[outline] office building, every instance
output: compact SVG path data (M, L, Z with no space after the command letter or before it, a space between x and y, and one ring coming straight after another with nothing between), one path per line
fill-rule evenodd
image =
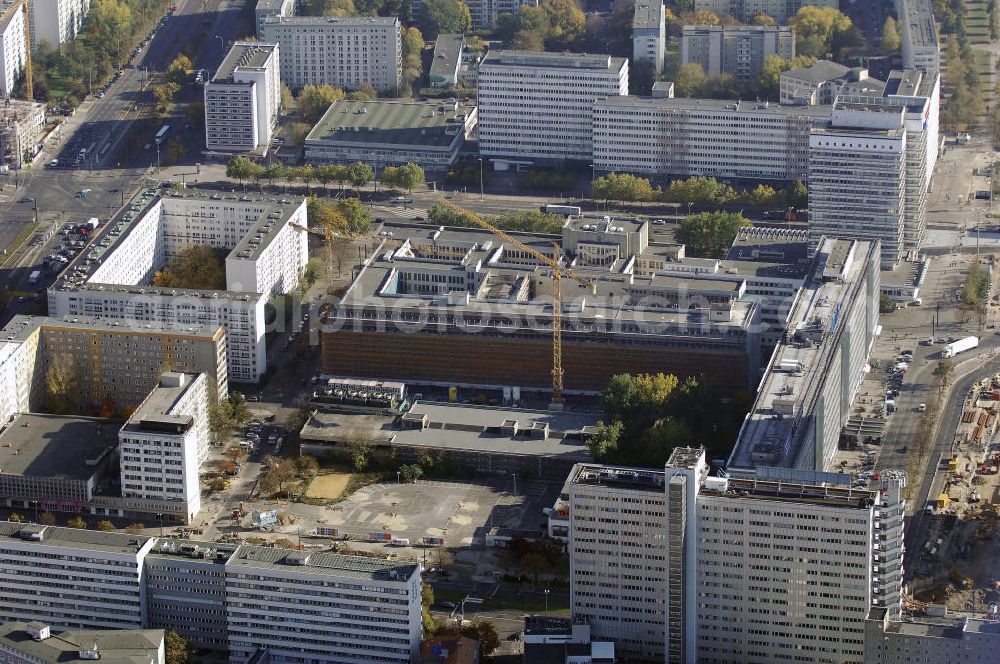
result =
M209 454L208 409L209 405L206 375L169 372L162 375L159 383L134 412L119 432L119 448L122 496L126 498L154 499L176 501L183 504L189 522L200 510L199 468Z
M647 61L653 64L656 72L662 72L666 45L665 8L662 0L635 0L633 23L633 62Z
M129 629L70 631L54 632L49 625L41 622L26 623L17 621L0 625L0 660L8 664L71 664L89 662L96 660L118 664L165 664L164 631L155 629L146 630Z
M902 64L904 68L916 68L928 73L938 72L940 68L940 49L936 25L930 0L895 0L895 12L897 16L901 39Z
M884 608L872 608L864 623L865 664L934 664L946 662L962 662L966 664L986 664L995 660L1000 644L1000 622L969 617L913 617L900 620Z
M731 14L743 23L751 23L756 15L761 15L771 16L778 24L784 24L797 13L800 8L804 6L830 7L839 10L839 0L695 0L694 5L695 10L706 10L711 11L720 17Z
M255 7L255 33L260 40L262 37L262 26L265 19L276 17L289 17L295 15L295 0L257 0Z
M90 9L91 4L90 0L32 0L28 3L29 9L31 49L34 52L42 41L46 42L50 47L58 49L61 45L75 38L79 32Z
M780 73L780 103L799 105L832 105L839 95L882 96L886 83L869 77L868 70L862 67L849 68L829 60L819 60L807 67L791 69Z
M524 618L523 641L523 664L541 664L551 662L565 662L575 664L612 664L616 661L614 641L591 641L590 627L586 621L578 618L565 618L531 615Z
M209 152L230 153L266 153L280 112L281 102L279 71L280 54L278 45L256 42L235 42L213 77L203 88L206 138L206 148Z
M23 73L27 55L27 46L25 42L25 23L27 10L24 0L9 0L0 4L0 96L9 97L19 77Z
M856 490L831 484L836 476L804 475L795 481L709 477L703 449L677 448L663 471L583 464L576 467L567 482L569 522L570 582L572 614L590 625L593 638L615 641L617 653L637 659L682 662L774 661L797 657L864 663L864 619L873 604L898 615L901 581L903 503L898 483L888 483L876 490Z
M49 312L56 316L97 316L132 327L162 322L185 326L222 325L226 335L229 380L256 383L266 369L264 309L269 297L295 291L308 259L306 205L305 199L278 199L181 190L162 195L146 190L137 194L132 204L109 222L104 233L69 264L48 292ZM225 260L226 290L202 290L149 286L154 273L192 245L204 245L231 250Z
M142 536L31 524L0 522L0 553L5 563L0 569L0 585L5 589L0 595L0 620L7 622L18 620L43 622L55 629L138 629L143 627L145 615L143 559L155 543L153 539Z
M439 34L435 44L429 79L430 87L443 88L455 87L459 81L465 42L463 34Z
M365 266L332 311L322 334L324 372L390 380L439 381L448 385L481 384L544 388L551 385L552 333L552 281L550 268L485 230L385 224L395 242L374 252L379 258ZM567 389L601 392L614 373L665 372L684 377L708 372L728 386L756 384L759 374L758 304L744 298L747 283L737 274L684 275L660 274L639 265L677 253L674 246L649 244L649 222L605 217L601 220L575 217L567 221L560 239L566 260L573 260L573 269L594 287L562 281L563 364ZM559 237L514 233L514 237L550 257Z
M786 181L807 179L809 168L808 143L811 129L828 124L831 111L829 106L783 106L761 102L655 97L620 96L598 99L593 108L593 163L597 171L685 177L698 176Z
M242 545L226 562L226 611L230 662L246 663L258 649L267 649L271 661L290 662L308 660L322 664L353 664L357 662L395 662L407 664L418 656L422 632L421 609L421 575L419 565L321 552Z
M7 99L0 102L0 165L18 169L29 165L41 148L45 126L45 104L12 99Z
M0 331L0 386L0 423L7 423L13 415L32 411L44 406L46 376L53 371L62 371L69 365L75 388L74 407L81 412L99 412L103 410L121 415L135 408L157 383L160 375L165 369L206 374L212 400L228 396L225 334L219 325L177 325L156 322L132 326L121 325L113 321L82 317L67 319L18 315Z
M836 452L841 431L850 413L850 406L863 377L878 327L879 273L879 250L877 242L822 238L806 282L794 301L786 329L770 360L726 466L729 473L749 472L761 465L808 471L824 471Z
M834 108L830 126L812 130L809 144L809 230L814 242L825 236L846 237L879 241L881 246L883 269L891 269L903 256L905 237L907 154L907 136L904 107L878 103L871 97L847 101L840 98Z
M592 157L592 111L595 99L628 94L628 59L603 55L586 55L567 53L540 53L491 50L480 65L478 82L480 154L493 160L497 168L507 168L506 164L541 162L590 161Z
M293 90L299 90L306 84L324 84L347 89L355 89L365 84L371 84L376 90L395 93L401 81L401 23L397 17L349 17L275 16L263 19L260 35L264 42L279 44L281 53L280 62L281 80Z
M731 74L736 80L754 81L758 78L767 55L777 55L789 61L795 56L795 33L789 26L716 26L684 26L680 43L680 60L682 64L697 63L711 79L717 79L722 74Z
M333 103L305 139L305 159L312 163L332 163L348 165L359 161L367 163L379 171L387 166L398 166L411 162L430 172L444 172L454 164L466 141L472 137L478 118L477 107L450 100L422 102L397 100L359 101L340 100Z

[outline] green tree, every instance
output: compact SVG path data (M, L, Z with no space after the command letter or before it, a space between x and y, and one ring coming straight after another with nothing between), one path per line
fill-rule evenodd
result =
M789 185L785 190L785 201L787 205L796 209L807 209L808 205L808 191L805 185L800 181L796 180Z
M407 95L412 94L414 84L422 75L422 52L425 47L424 39L419 29L411 26L404 30L402 38L402 78L401 95Z
M954 371L954 364L952 360L946 358L938 361L938 363L933 372L933 375L939 379L939 384L942 388L947 385L950 378Z
M269 185L273 185L275 180L283 179L286 174L286 167L280 162L276 161L266 166L262 177L268 181Z
M96 525L96 530L103 532L112 532L116 530L116 528L112 522L108 520L99 520Z
M675 180L669 186L665 195L666 199L672 202L686 204L708 204L719 205L731 202L736 199L736 193L731 187L711 177L695 176L687 179Z
M13 523L22 523L25 521L25 517L18 513L10 513L7 520Z
M189 641L172 630L167 630L164 634L164 655L166 664L187 664L190 660L192 652L192 647Z
M757 80L758 88L762 97L775 101L778 97L780 88L780 75L791 67L789 63L785 58L775 54L771 54L766 56Z
M657 196L648 179L625 173L617 173L613 172L594 180L592 187L592 197L596 199L611 200L626 202L654 200Z
M415 482L423 476L424 472L422 467L418 464L410 464L408 465L404 465L400 467L400 471L402 480L408 483Z
M371 220L369 211L361 202L358 198L348 198L338 202L336 210L342 215L346 222L346 232L352 235L359 235L369 232L371 224Z
M800 55L806 55L819 58L832 49L835 41L850 31L853 26L850 19L835 8L808 5L801 7L789 21L789 25L795 29L796 35L797 50Z
M434 604L435 600L433 588L427 581L422 581L421 586L421 608L422 626L425 639L430 637L434 629L434 620L430 612L430 607Z
M76 359L70 354L66 352L56 351L51 357L45 368L44 380L45 386L45 394L44 403L48 411L57 414L66 414L79 412L82 405L80 400L81 384L80 374Z
M229 404L229 416L236 425L243 425L251 419L252 415L244 395L238 391L230 392L228 400Z
M305 84L302 89L297 100L299 112L306 123L313 124L318 121L334 102L345 98L344 90L325 84Z
M772 206L781 200L781 195L770 186L763 184L759 184L754 189L746 192L744 198L749 205L758 206Z
M460 0L426 0L422 3L421 18L422 34L433 41L440 33L454 33L463 34L471 29L471 16L468 6Z
M899 52L901 47L901 38L896 20L891 16L887 16L882 28L882 33L881 46L883 53L891 55Z
M190 59L182 53L177 56L168 66L165 74L165 78L179 86L183 86L187 81L189 74L194 67Z
M896 302L889 296L884 293L880 293L879 302L879 314L885 314L890 313L896 310Z
M173 102L180 89L178 84L171 81L166 81L153 87L153 94L159 108L164 109Z
M242 186L246 180L251 179L255 170L254 168L257 164L244 156L235 156L228 161L226 169L226 174L228 178L237 179Z
M499 636L495 627L492 623L478 619L470 625L461 627L461 634L466 637L476 639L479 643L479 653L482 661L491 654L496 651L500 644Z
M765 14L756 14L753 18L752 25L757 26L774 26L778 24L775 19Z
M151 285L168 288L188 288L208 290L224 290L226 286L225 259L226 250L203 244L195 244L183 249L170 264L154 274Z
M326 189L326 185L338 181L340 178L340 172L343 167L332 164L326 164L315 167L315 177Z
M347 451L353 467L358 472L362 472L368 467L371 454L374 450L374 446L371 441L361 438L355 438L347 443Z
M691 254L710 258L723 258L730 247L740 229L752 225L740 213L718 212L703 212L687 217L680 222L676 234L677 241L686 245Z
M708 77L701 65L697 63L691 62L680 66L674 79L675 93L681 97L697 97L701 95L708 85Z
M347 174L349 180L359 193L360 189L373 181L374 177L374 173L372 169L368 164L361 162L356 162L347 167Z
M72 517L67 520L67 527L78 529L86 529L87 525L86 521L82 517L78 515L73 517Z
M621 421L614 421L609 425L605 425L604 421L598 421L598 431L586 441L587 446L594 460L600 462L614 458L617 452L619 443L623 434L624 426Z

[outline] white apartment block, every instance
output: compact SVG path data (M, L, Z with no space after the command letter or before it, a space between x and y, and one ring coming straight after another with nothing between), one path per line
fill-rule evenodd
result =
M199 468L208 456L209 448L208 414L209 402L206 375L169 372L162 375L159 383L139 406L119 432L119 453L121 461L121 483L123 496L127 498L164 499L184 503L188 521L192 520L200 510Z
M0 620L7 622L17 620L42 622L56 629L140 629L145 621L143 561L155 541L147 537L50 526L0 522L0 555L5 563L0 568Z
M656 72L662 71L666 44L665 11L663 0L635 0L633 27L633 62L644 60L654 63Z
M795 33L789 26L694 26L683 26L680 47L680 60L682 64L698 63L710 79L717 79L723 73L731 74L738 80L756 80L760 73L767 55L777 55L789 61L795 54Z
M940 49L936 25L930 0L895 0L895 13L899 17L898 24L900 29L902 62L905 68L918 68L928 73L937 72L940 68Z
M496 159L559 162L570 160L590 162L592 156L592 118L594 102L602 98L628 94L628 59L611 56L491 50L481 62L478 82L480 155Z
M229 380L239 382L257 382L266 369L264 308L269 297L294 292L308 260L307 216L305 200L269 199L186 191L160 196L147 192L137 196L132 206L110 222L95 244L71 263L49 291L49 312L55 316L99 316L141 328L145 323L164 322L182 325L219 324L226 330ZM226 290L208 291L147 286L154 273L185 248L196 244L232 249L226 259Z
M23 72L27 54L24 25L26 9L25 0L10 0L0 4L0 96L9 96L16 82Z
M864 662L864 621L871 606L881 606L897 616L900 605L903 503L897 483L868 491L829 485L830 476L805 475L796 481L709 478L704 449L677 448L663 471L584 464L576 465L566 485L569 494L571 602L574 617L587 620L595 637L615 641L617 651L636 659L686 663L803 661Z
M147 664L165 664L164 632L160 630L105 630L65 631L57 634L53 633L49 625L39 622L24 623L19 621L0 624L0 660L6 664L65 664L82 663L98 659L114 662L131 662Z
M810 131L829 122L831 107L812 106L791 107L763 102L740 102L723 100L619 96L600 99L593 106L593 163L598 171L680 176L705 176L787 181L807 179L809 159L808 143ZM484 121L484 110L480 106L480 128Z
M665 554L667 544L662 472L636 468L619 468L582 464L574 468L565 486L568 495L569 535L568 549L571 565L570 596L573 616L590 624L593 640L613 640L620 655L644 660L661 659L664 652Z
M236 42L209 83L204 86L204 100L206 147L208 151L225 153L244 152L266 153L280 112L281 100L279 69L280 55L278 45L255 42Z
M905 108L872 103L845 102L838 100L833 112L831 127L814 130L810 136L809 177L809 230L814 243L824 236L876 240L881 243L882 269L892 269L900 259L904 249L905 207L907 160L907 134L904 124Z
M226 563L226 605L230 663L243 664L260 648L267 648L271 663L312 662L316 664L354 664L360 662L408 663L416 660L422 635L421 608L421 576L418 565L393 563L388 561L328 553L243 545Z
M732 15L744 23L751 23L754 17L759 14L770 16L779 24L785 24L802 6L822 6L839 9L839 0L695 0L694 6L696 10L708 10L713 12L718 16Z
M295 0L258 0L255 6L255 33L260 39L262 34L262 26L265 19L275 17L285 17L294 16L295 12Z
M29 6L31 50L35 51L41 41L47 42L51 47L56 48L73 39L77 36L90 9L90 0L31 0Z
M470 11L473 29L488 29L494 27L500 14L507 13L515 16L521 6L538 7L538 0L469 0L466 4ZM415 18L419 15L419 10L415 5L413 14Z
M368 82L377 90L395 93L401 81L401 24L398 17L298 17L277 16L263 19L260 35L263 41L280 44L281 53L280 64L281 80L295 91L307 84L326 84L351 90Z
M1000 621L965 616L932 618L926 617L903 619L893 618L887 610L880 608L872 608L865 622L865 664L934 664L952 662L967 664L988 664L995 661L1000 644Z

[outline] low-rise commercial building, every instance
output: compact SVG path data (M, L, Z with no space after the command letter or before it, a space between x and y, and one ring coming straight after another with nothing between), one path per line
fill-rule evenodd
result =
M240 153L266 153L281 107L279 68L280 56L278 44L272 43L249 42L235 42L213 77L203 88L207 151L225 154Z
M869 77L868 70L862 67L850 68L829 60L819 60L807 67L791 69L780 73L780 103L799 105L832 105L839 95L851 95L882 96L886 83Z
M398 17L366 17L274 16L261 19L260 37L264 42L280 44L281 53L280 64L281 80L295 91L307 84L322 85L353 89L369 83L377 90L395 93L401 81L401 23Z
M200 511L201 491L198 472L209 451L208 411L209 403L206 375L169 372L162 375L159 383L134 412L119 432L119 447L122 493L124 497L175 501L183 503L188 522Z
M900 620L884 608L877 607L871 609L864 623L865 664L900 664L945 662L986 663L994 660L1000 645L1000 622L967 617L911 618Z
M49 313L59 317L98 316L112 322L139 328L159 321L184 326L221 325L226 333L229 380L255 383L267 369L264 334L264 307L270 297L295 291L308 260L306 201L180 190L162 196L149 190L136 195L131 206L112 219L90 247L70 263L48 292ZM193 244L231 249L226 258L226 290L202 290L149 286L156 271Z
M305 157L309 162L348 164L360 161L370 164L376 169L413 162L427 171L445 171L455 163L466 140L471 137L478 121L477 108L453 100L424 102L408 101L351 101L341 100L333 103L305 139Z
M552 269L484 230L387 224L384 228L400 241L374 252L378 259L367 263L332 312L322 333L324 371L335 374L407 381L418 380L454 385L512 385L544 388L551 385L552 311ZM728 386L756 384L760 354L757 303L745 299L746 281L737 275L683 275L639 272L636 257L648 251L648 222L609 218L568 220L562 234L563 260L594 287L562 282L562 339L566 389L602 392L612 374L662 371L683 377L709 373ZM551 257L557 236L514 234L517 238Z
M429 79L430 87L447 88L456 86L460 77L465 42L463 34L440 34L435 43Z
M665 23L666 11L662 0L635 0L633 23L633 62L647 61L653 64L656 72L660 72L663 68L666 43L666 32Z
M491 50L480 64L478 84L480 155L493 159L499 168L511 163L582 161L590 163L593 152L593 106L596 99L628 94L628 59L611 56L567 53L544 53Z
M771 54L790 61L795 55L795 33L789 26L724 26L718 25L706 26L684 26L680 43L680 59L682 64L693 63L700 65L710 79L717 79L722 74L729 74L738 80L756 80L762 70L765 59Z
M27 8L25 0L6 0L0 4L0 94L8 99L16 82L23 72L26 61L28 46L25 41L25 22L27 18Z
M0 659L7 664L71 664L89 662L96 660L118 664L165 664L164 631L156 629L143 630L130 629L71 631L54 632L49 625L41 622L24 622L16 621L0 625Z

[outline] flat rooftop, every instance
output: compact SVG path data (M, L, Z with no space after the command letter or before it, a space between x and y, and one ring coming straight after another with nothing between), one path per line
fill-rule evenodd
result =
M642 97L630 96L615 96L600 98L595 101L596 106L629 106L677 112L687 112L704 111L742 113L774 116L801 117L816 119L829 117L833 108L829 105L781 105L773 102L726 100L722 99L700 99L676 97Z
M277 44L272 44L257 42L236 42L231 48L212 79L212 83L230 84L234 83L234 73L244 69L258 69L265 66L267 62L274 54L278 47Z
M225 564L241 545L176 538L159 538L147 555L151 557L168 558L182 558L209 564Z
M501 50L490 50L484 58L480 66L484 67L491 65L564 69L593 69L619 71L628 59L609 55L566 53Z
M606 487L612 489L639 491L647 491L663 495L665 488L665 471L645 468L636 468L585 463L579 463L572 469L566 484L571 485L575 484Z
M274 547L264 547L248 545L241 545L230 559L228 565L238 565L264 569L280 569L283 573L292 570L305 573L365 580L394 581L405 583L419 569L417 564L402 563L375 558Z
M872 247L872 242L824 238L820 244L814 272L809 276L790 313L788 335L776 347L728 462L727 468L749 469L758 466L790 467L817 470L814 458L799 458L804 454L815 454L814 449L804 450L803 436L811 427L799 425L812 416L816 399L826 388L827 367L838 347L845 326L837 324L841 313L851 311ZM801 366L801 371L782 369L783 366Z
M167 372L162 375L159 382L133 413L124 427L126 431L159 431L169 433L179 433L191 426L194 418L187 414L182 415L175 412L177 403L188 393L200 374L173 372Z
M435 77L446 78L454 75L458 67L465 41L463 34L439 34L435 45L430 73L431 81L435 81Z
M738 233L726 256L726 261L755 261L796 264L810 260L808 231L804 229L771 228L763 226L755 226L741 229Z
M663 0L637 0L634 8L633 29L658 30L664 19L663 8Z
M135 555L144 547L151 538L144 536L71 528L7 522L0 521L0 546L5 541L15 540L20 542L27 541L36 541L48 546L108 553Z
M0 107L0 119L19 121L42 112L44 108L41 103L15 99L5 99ZM3 30L3 20L0 16L0 30ZM19 9L21 5L19 3L16 7ZM11 6L8 10L13 9L15 6Z
M64 631L36 642L28 632L28 624L19 621L0 624L0 645L22 653L33 661L48 664L61 664L93 661L80 656L80 652L94 648L99 652L99 661L121 664L148 664L164 640L164 631L157 629L143 630L139 629Z
M922 282L924 273L926 266L924 262L902 260L891 270L882 270L880 273L880 285L884 287L910 287L918 285L918 281Z
M280 9L287 0L258 0L256 7L257 10L276 10Z
M133 325L126 325L119 322L95 317L79 316L70 316L62 318L43 316L35 316L19 314L12 318L10 322L0 330L0 341L4 340L22 342L30 336L40 327L47 328L86 331L98 331L109 334L156 336L166 334L196 338L213 339L221 338L224 333L220 325L198 324L179 324L154 321Z
M938 47L938 38L930 0L902 0L904 16L899 19L906 22L911 43L916 47ZM904 30L904 40L906 34Z
M268 25L275 24L295 26L338 26L347 27L370 26L387 26L398 25L400 20L396 17L360 16L331 17L317 16L272 16L264 19L263 24Z
M902 96L915 96L919 94L924 73L920 70L914 69L906 69L904 70L892 70L887 79L885 86L884 95L887 96L897 95Z
M31 477L48 477L67 480L87 481L94 475L97 462L113 451L118 443L118 432L122 423L117 420L77 416L69 416L27 413L19 416L0 434L0 473Z
M818 84L830 80L838 79L847 75L851 68L829 60L819 60L807 67L791 69L781 73L782 77L787 77Z
M307 145L318 143L344 143L392 146L396 145L447 148L454 142L456 134L464 135L465 124L469 114L474 113L476 108L455 102L439 101L422 102L402 101L358 101L341 100L334 102L306 138Z
M770 25L766 26L748 25L686 25L681 29L685 35L697 33L703 33L720 32L728 34L761 34L770 32L779 33L792 33L792 27L785 25Z
M731 478L713 478L712 482L705 482L702 487L702 495L710 495L714 494L739 496L744 499L816 505L843 508L867 509L878 502L879 490L857 489L843 487L784 482L767 481Z

